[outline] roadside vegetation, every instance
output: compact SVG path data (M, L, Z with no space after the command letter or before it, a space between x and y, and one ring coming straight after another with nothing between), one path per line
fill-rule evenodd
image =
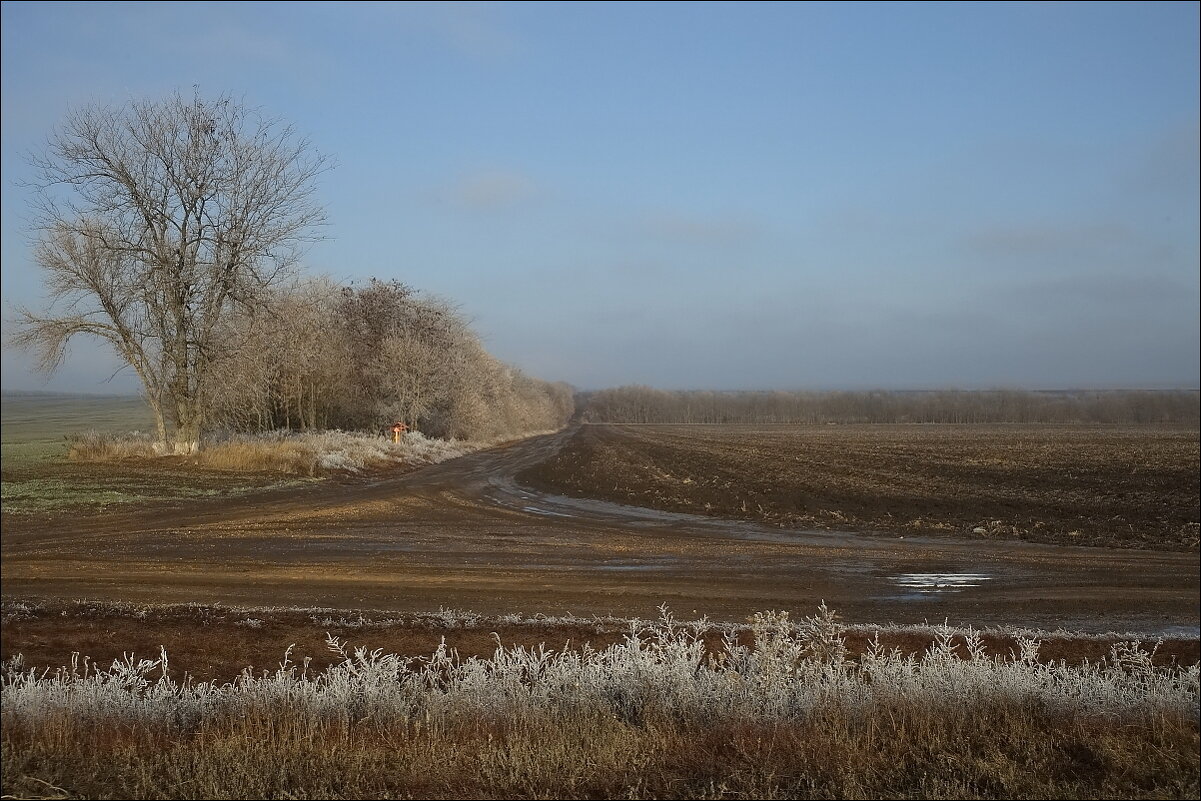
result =
M53 673L25 669L19 657L6 662L2 697L4 794L64 797L325 797L535 798L906 797L934 798L1189 797L1198 794L1199 666L1156 666L1150 650L1136 643L1115 643L1104 661L1074 664L1040 660L1037 640L1021 637L1011 655L990 657L979 633L942 634L918 656L873 646L851 659L833 614L823 607L814 617L794 621L785 613L757 613L750 622L751 646L729 631L713 649L702 636L705 622L679 623L666 613L657 623L634 623L624 637L607 647L555 650L498 644L488 658L463 658L443 645L421 658L388 654L328 637L334 664L322 671L286 652L275 670L244 673L233 682L197 682L173 669L167 652L143 660L131 654L103 668L81 658Z
M491 358L460 314L448 304L425 297L404 285L374 281L362 288L340 287L325 281L312 281L277 290L264 300L257 316L232 313L225 323L230 328L210 366L213 376L203 395L204 444L191 455L193 464L224 469L267 470L312 475L340 471L354 471L396 463L422 465L477 449L483 445L563 427L574 410L570 386L536 380ZM150 459L164 453L158 435L150 431L84 430L66 433L68 459L79 461ZM388 441L384 430L397 420L411 428L398 445ZM72 423L86 422L85 411L78 410ZM19 396L8 405L21 405Z
M418 432L411 432L395 443L380 436L338 431L319 431L303 432L273 431L256 434L230 434L217 439L187 461L199 467L242 472L278 472L310 476L319 476L334 473L353 473L399 465L418 466L440 462L469 453L483 444L429 438ZM129 435L111 435L97 432L69 436L67 459L81 462L155 458L154 442L149 436Z
M585 645L600 650L620 642L633 629L644 630L653 620L606 615L590 616L508 613L488 615L457 609L415 612L317 607L245 606L210 603L155 603L6 596L0 603L0 662L21 654L26 670L51 671L70 665L76 654L88 654L94 664L107 665L131 652L151 656L166 648L174 676L186 674L199 681L232 682L248 668L256 673L277 667L281 653L292 647L292 659L320 672L340 661L325 645L330 634L388 653L416 656L429 654L443 644L464 658L493 656L499 638L507 647L548 648L558 651L580 650ZM1195 629L1106 631L1042 630L992 625L972 630L940 624L875 624L838 620L838 632L852 661L876 645L916 657L930 650L941 637L949 637L962 657L971 634L979 637L989 657L1008 657L1020 649L1021 639L1039 640L1039 661L1078 665L1102 661L1117 642L1144 641L1155 666L1188 665L1201 661L1201 646ZM745 646L754 646L754 632L745 622L690 620L688 627L704 638L708 654L718 654L727 636Z

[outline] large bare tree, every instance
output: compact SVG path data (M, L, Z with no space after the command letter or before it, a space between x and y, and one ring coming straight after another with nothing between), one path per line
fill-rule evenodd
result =
M315 180L330 164L288 126L228 97L209 100L176 94L164 100L87 107L72 112L33 161L38 171L36 260L44 271L51 303L42 311L22 310L17 341L38 351L41 368L51 372L60 365L69 341L79 333L105 339L139 376L155 418L163 452L188 453L197 450L204 421L204 386L218 348L222 317L234 306L256 306L269 290L290 276L304 245L314 239L325 215L314 198Z

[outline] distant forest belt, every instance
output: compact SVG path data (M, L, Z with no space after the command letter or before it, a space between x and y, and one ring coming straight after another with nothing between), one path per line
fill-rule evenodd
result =
M1053 543L1181 551L1198 550L1201 459L1196 426L976 425L583 425L565 447L547 461L519 474L522 481L553 492L660 509L766 522L784 527L930 534L942 533L992 539L1013 538Z

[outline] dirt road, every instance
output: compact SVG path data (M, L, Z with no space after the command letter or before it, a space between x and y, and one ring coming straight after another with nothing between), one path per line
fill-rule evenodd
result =
M444 606L492 614L527 612L652 616L664 602L682 616L737 620L758 609L788 609L807 614L823 599L851 622L941 622L1197 636L1201 572L1196 554L1121 550L875 534L797 531L543 494L517 484L515 474L552 456L570 433L562 432L479 453L412 473L368 482L358 479L171 508L48 520L4 515L2 588L5 596L32 595L166 602L196 601L265 606L317 606L422 611Z

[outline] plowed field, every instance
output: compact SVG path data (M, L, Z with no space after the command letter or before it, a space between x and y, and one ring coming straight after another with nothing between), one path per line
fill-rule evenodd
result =
M1198 549L1199 441L1196 429L1026 426L626 426L584 425L554 458L520 476L542 489L659 509L762 521L790 528L946 533L993 539L1016 538L1055 543L1172 550Z

